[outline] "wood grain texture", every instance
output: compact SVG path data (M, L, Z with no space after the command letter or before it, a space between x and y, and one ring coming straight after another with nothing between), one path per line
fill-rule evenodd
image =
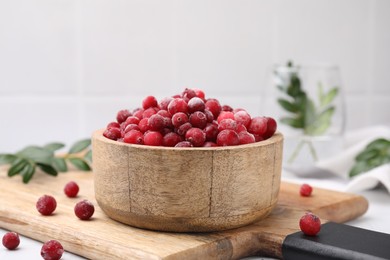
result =
M368 205L366 200L360 196L315 188L312 197L304 198L300 197L298 185L286 183L281 184L278 204L267 218L253 224L224 232L186 234L183 233L155 232L131 227L112 220L98 206L94 196L93 174L89 172L73 172L63 173L56 177L51 177L38 172L28 185L23 184L19 176L7 178L4 166L0 171L0 226L43 242L53 238L60 241L66 250L91 259L235 259L251 255L268 255L281 258L281 244L286 235L299 230L298 221L305 211L309 210L319 215L324 223L325 216L328 220L337 221L346 221L362 215L366 210ZM57 200L58 206L53 216L41 216L35 208L36 201L43 194L53 195ZM95 203L95 214L90 221L79 220L74 214L73 209L75 204L82 199L87 199ZM69 180L77 181L80 187L80 192L78 198L67 198L63 192L63 188Z
M268 139L261 142L246 145L211 148L178 148L131 145L110 140L102 135L103 130L94 132L92 140L95 181L95 193L97 201L105 213L115 220L137 227L163 231L186 232L204 232L217 231L240 227L259 220L266 217L276 204L280 183L283 136L279 133Z

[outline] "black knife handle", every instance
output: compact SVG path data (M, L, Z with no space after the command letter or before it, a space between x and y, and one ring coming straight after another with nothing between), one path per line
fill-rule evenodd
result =
M322 225L319 233L315 236L305 236L302 232L298 232L288 235L283 242L282 249L283 258L287 260L320 260L324 259L329 260L341 259L346 260L377 260L390 259L390 235L384 233L372 231L337 223L329 222Z

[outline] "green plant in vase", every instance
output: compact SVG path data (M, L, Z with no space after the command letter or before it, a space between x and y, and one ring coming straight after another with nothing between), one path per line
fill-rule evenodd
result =
M279 78L281 83L277 85L278 89L285 94L284 97L278 98L277 101L282 108L287 111L289 115L280 119L280 122L296 129L302 129L303 134L306 136L311 137L323 135L331 125L333 116L336 108L332 103L339 92L339 87L334 87L325 93L321 82L318 83L317 94L317 102L310 97L302 87L301 80L298 74L298 70L292 70L293 66L292 62L288 62L286 67L290 69L288 72L288 76L280 74L280 71L275 71L275 76ZM318 161L318 155L310 138L303 138L299 143L288 159L288 162L291 163L295 160L302 148L307 145L314 161Z

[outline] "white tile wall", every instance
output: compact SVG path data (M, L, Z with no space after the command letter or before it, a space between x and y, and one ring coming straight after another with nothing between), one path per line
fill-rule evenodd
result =
M0 152L14 151L28 144L41 144L55 140L70 143L80 138L89 136L93 130L103 127L114 118L117 109L138 107L144 96L154 94L159 98L180 92L184 86L203 88L208 96L220 98L222 102L246 108L253 114L262 113L262 94L267 86L270 65L292 59L298 63L325 62L339 64L346 93L347 129L361 127L373 124L389 124L390 94L390 1L384 0L293 0L195 1L185 0L149 1L126 0L1 0L0 5Z

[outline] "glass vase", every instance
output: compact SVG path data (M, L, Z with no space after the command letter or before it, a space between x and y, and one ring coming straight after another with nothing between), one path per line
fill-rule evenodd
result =
M264 110L264 114L274 117L278 123L278 130L283 133L285 137L283 165L285 169L300 175L306 175L317 170L316 165L319 161L324 160L334 155L342 149L343 145L343 137L345 125L345 109L341 78L339 69L336 65L316 64L297 66L290 62L286 65L275 65L269 74L269 83L265 90L263 104Z

